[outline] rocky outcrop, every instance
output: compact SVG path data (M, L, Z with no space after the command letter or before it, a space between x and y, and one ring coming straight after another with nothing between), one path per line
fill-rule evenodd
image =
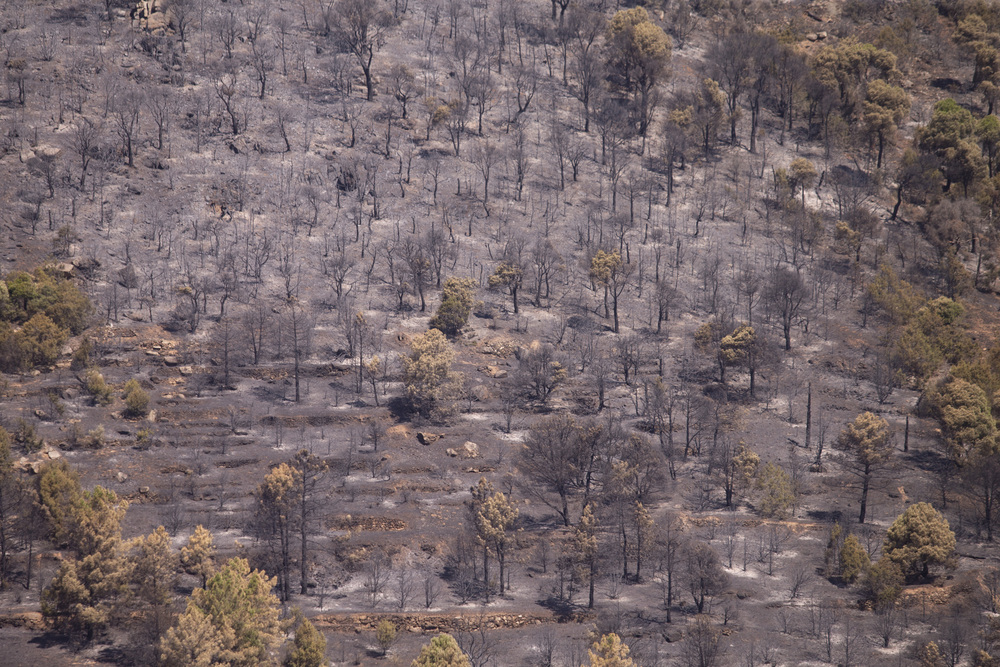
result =
M461 614L340 614L322 615L311 619L315 625L335 631L360 633L373 631L382 620L389 620L399 628L415 633L455 632L478 629L481 623L488 629L512 629L564 620L585 621L593 615L577 614L572 619L558 618L551 614L532 613L528 614L496 613L483 615L476 613L467 615Z

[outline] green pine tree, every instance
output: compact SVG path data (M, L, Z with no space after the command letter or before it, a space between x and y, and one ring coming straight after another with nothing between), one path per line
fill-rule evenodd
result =
M948 565L952 563L956 543L955 536L946 519L929 503L923 502L912 505L894 521L887 533L883 547L884 556L900 566L904 572L920 574L926 578L929 574L930 567L934 565Z
M307 618L299 626L295 634L293 650L284 659L284 667L320 667L324 664L326 647L327 643L325 638Z
M186 611L179 617L176 626L168 631L161 643L161 651L165 663L181 665L184 657L194 655L233 667L253 667L270 662L269 651L280 642L279 600L272 592L275 581L259 570L251 570L246 558L232 558L209 580L205 588L196 589L189 598ZM210 656L192 642L208 637L213 648ZM205 625L204 618L209 620L215 631L210 631Z

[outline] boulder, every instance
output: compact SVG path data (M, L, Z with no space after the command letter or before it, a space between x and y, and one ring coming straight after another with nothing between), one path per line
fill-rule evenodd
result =
M39 612L30 611L26 612L10 613L4 615L2 623L5 626L24 628L29 628L37 630L43 630L46 626L42 614Z
M162 35L165 34L170 24L169 18L165 12L155 12L147 18L146 28L149 32Z
M62 151L58 146L46 144L43 144L36 147L34 150L35 155L44 160L54 160Z
M123 483L128 480L128 476L124 473L120 471L118 472L117 472L115 477L116 479L119 483Z
M389 427L386 431L387 435L393 438L399 438L404 439L409 436L409 430L404 424L400 424Z
M442 435L438 434L423 432L417 432L417 438L420 443L424 445L429 445L441 439Z
M71 261L74 267L85 274L90 275L100 267L101 265L100 261L95 258L76 258Z
M445 453L450 457L458 457L458 453L455 449L451 448L447 448Z
M506 378L508 374L507 370L502 369L495 365L488 365L478 369L483 373L489 377L496 379L501 379Z
M680 641L684 638L684 633L682 629L673 626L667 627L665 626L662 631L662 635L666 642L671 643L675 643Z
M466 459L477 458L480 456L479 448L477 444L467 440L462 446L460 453L461 457Z

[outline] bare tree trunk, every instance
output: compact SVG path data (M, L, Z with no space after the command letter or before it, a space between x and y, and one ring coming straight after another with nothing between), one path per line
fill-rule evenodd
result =
M870 473L866 472L863 478L862 494L859 518L859 524L864 524L866 516L867 502L867 498L870 482Z

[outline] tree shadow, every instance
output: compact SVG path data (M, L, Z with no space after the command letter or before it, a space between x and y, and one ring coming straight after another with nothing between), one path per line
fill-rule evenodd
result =
M951 465L950 459L935 449L928 449L912 450L903 455L907 461L923 471L935 473L943 470Z
M809 510L807 513L808 518L818 523L826 523L832 525L835 523L843 521L843 512L839 510Z
M284 400L285 396L285 392L280 392L272 388L268 385L257 385L251 388L251 393L256 400L270 402L275 401Z
M551 611L558 622L563 623L572 620L577 606L567 600L561 599L555 595L551 595L538 600L537 604L542 607Z
M938 77L931 80L930 84L932 87L951 92L957 93L962 91L963 85L961 81L951 77Z
M518 518L518 528L527 531L544 530L549 532L565 528L562 517L557 513L547 508L538 515L521 514ZM535 509L539 509L536 505Z
M114 646L108 646L98 651L98 659L100 662L118 665L132 665L137 664L134 656L130 656L123 650Z
M28 643L43 649L48 649L56 647L63 647L75 650L80 649L74 643L69 635L53 630L47 630L36 636L31 638Z
M416 414L412 408L412 404L405 397L399 396L393 396L384 402L384 407L386 407L393 419L400 423L411 421Z

